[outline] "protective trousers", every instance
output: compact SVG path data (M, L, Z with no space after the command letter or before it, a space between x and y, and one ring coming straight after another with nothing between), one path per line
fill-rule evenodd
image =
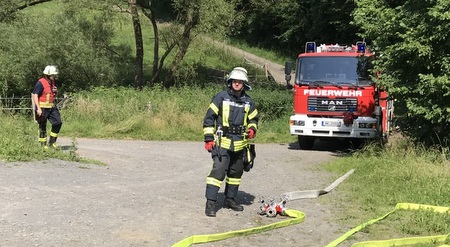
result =
M36 120L37 120L39 127L39 141L44 147L47 143L47 120L51 123L52 127L51 129L49 141L49 145L51 145L56 142L60 128L61 130L62 123L59 111L56 107L52 108L42 108L42 114L40 117L36 116Z
M210 173L207 177L207 181L205 197L209 200L217 201L217 196L223 181L226 178L225 197L234 199L237 195L239 186L243 172L244 167L243 164L243 158L242 151L236 152L231 152L225 149L221 149L221 154L219 157L217 147L212 152L212 157L214 162L213 167Z

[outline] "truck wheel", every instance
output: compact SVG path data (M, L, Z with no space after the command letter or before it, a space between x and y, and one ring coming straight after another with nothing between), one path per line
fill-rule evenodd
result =
M354 138L356 139L351 139L350 142L352 148L355 149L359 149L363 148L366 143L366 140L364 139L360 139Z
M298 141L299 145L302 150L311 150L313 147L315 140L316 139L312 137L298 136Z
M388 136L384 136L380 138L380 141L381 145L386 145L388 142Z

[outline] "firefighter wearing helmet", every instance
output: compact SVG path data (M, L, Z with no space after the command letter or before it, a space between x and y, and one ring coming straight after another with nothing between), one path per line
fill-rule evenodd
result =
M217 196L224 179L225 181L225 200L223 206L231 209L235 211L243 211L244 207L237 202L237 196L238 190L245 167L244 160L245 151L248 145L248 139L254 138L258 127L258 112L254 102L245 90L251 90L248 80L247 69L240 67L236 67L230 73L227 79L228 86L226 90L220 92L213 97L206 113L203 124L204 139L205 149L210 152L213 160L213 166L206 180L206 190L205 194L206 200L205 215L211 217L216 217L216 204Z
M62 125L62 123L59 111L55 104L55 100L57 91L57 87L55 83L55 77L59 74L56 66L52 65L47 65L42 73L44 75L37 82L32 92L32 99L34 103L35 107L35 114L36 120L39 126L39 142L42 146L46 147L56 147L56 141ZM51 122L51 129L47 146L47 121Z

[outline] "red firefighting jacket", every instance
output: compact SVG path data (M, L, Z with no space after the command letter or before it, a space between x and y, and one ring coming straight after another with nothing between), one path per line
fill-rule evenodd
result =
M44 88L43 92L42 93L39 97L39 104L41 108L51 108L54 106L55 94L52 89L54 85L53 86L53 82L49 80L44 77L38 80L40 81Z

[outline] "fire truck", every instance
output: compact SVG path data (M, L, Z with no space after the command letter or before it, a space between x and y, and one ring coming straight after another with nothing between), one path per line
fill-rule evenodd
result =
M336 44L324 44L318 45L314 42L307 42L304 53L299 54L295 64L295 72L294 85L290 83L293 64L286 61L285 71L287 84L293 89L293 114L290 118L290 135L298 135L298 142L301 149L308 150L312 149L316 139L343 139L352 140L359 144L367 140L379 140L386 144L393 124L393 100L385 89L378 87L372 79L373 71L372 63L376 55L366 48L366 42L358 42L354 45L349 46Z

